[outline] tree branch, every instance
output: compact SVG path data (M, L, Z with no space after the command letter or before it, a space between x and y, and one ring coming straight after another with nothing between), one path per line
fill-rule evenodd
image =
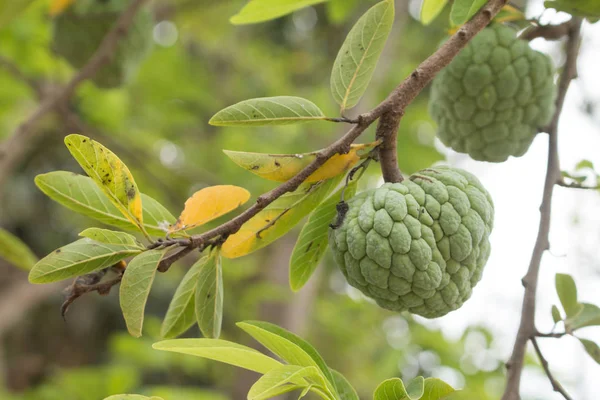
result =
M559 25L539 25L531 27L525 30L520 36L521 39L528 41L538 38L543 38L547 40L558 40L568 35L571 23L571 21L567 21Z
M403 178L397 164L397 131L406 108L436 75L453 60L456 55L465 47L472 38L489 24L493 18L509 0L490 0L471 20L464 25L453 35L431 56L422 63L389 95L387 99L372 111L381 117L376 134L383 142L379 149L379 155L383 175L386 182L400 182Z
M237 232L243 224L284 194L295 190L313 173L334 155L347 153L350 149L350 145L372 124L381 117L384 121L379 123L377 136L382 139L385 148L379 152L385 176L394 181L401 181L401 174L396 163L396 136L401 117L405 109L437 74L458 54L475 35L487 26L494 17L509 0L489 0L487 4L468 22L452 36L432 55L420 64L417 69L398 86L387 98L371 111L361 114L354 120L339 119L354 124L346 134L326 148L316 153L316 159L292 178L270 191L260 196L251 207L227 222L213 229L186 239L178 239L174 242L165 241L149 246L153 248L163 246L167 242L174 247L182 247L182 249L169 255L162 260L158 268L159 272L165 272L175 262L196 249L201 251L210 246L224 242L228 236Z
M0 189L12 171L24 158L32 143L41 133L35 130L35 126L44 116L67 102L81 83L93 76L112 59L117 48L119 40L126 35L132 23L136 13L146 0L132 0L130 5L120 16L115 25L107 34L96 51L85 66L70 80L64 88L42 101L38 108L20 125L10 137L1 144L0 149Z
M508 372L506 388L501 400L519 400L520 382L523 368L526 349L528 341L538 332L535 326L535 316L536 294L541 261L544 252L549 249L549 236L553 190L555 185L560 181L560 168L557 143L558 137L558 124L570 82L577 76L576 65L580 41L581 19L573 18L570 23L569 32L566 50L567 56L558 87L558 94L556 102L556 110L548 129L549 138L548 163L542 200L540 210L541 214L537 238L527 273L522 280L525 290L521 316L521 320L516 340L510 360L507 364Z
M535 337L531 337L531 341L538 356L541 364L546 374L552 385L554 391L559 393L567 400L574 400L570 396L558 381L554 377L551 372L549 368L549 364L543 355Z

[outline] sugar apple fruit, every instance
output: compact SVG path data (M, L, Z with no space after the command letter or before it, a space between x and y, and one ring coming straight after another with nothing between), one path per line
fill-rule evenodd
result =
M129 4L129 0L78 0L65 12L55 18L53 29L53 40L52 47L55 53L63 57L75 68L81 68L86 64L97 49L105 36L111 29L119 18L120 14ZM111 62L100 69L91 80L98 86L102 88L115 88L123 85L134 75L142 61L146 58L152 46L153 17L148 9L142 8L137 12L126 36L120 39L116 52Z
M549 57L530 48L527 42L516 38L516 31L506 26L495 24L485 29L470 42L447 67L438 74L433 82L430 100L430 113L438 125L438 136L443 143L458 152L468 154L475 160L494 162L503 162L510 156L522 156L530 146L539 128L549 123L553 113L556 94L556 89L553 79L554 70Z
M378 303L381 307L395 311L407 311L429 318L439 317L459 308L471 295L473 288L479 280L490 253L489 236L493 226L494 208L491 197L476 177L464 170L446 167L436 167L420 171L401 183L387 183L377 189L363 192L348 201L349 208L342 224L338 229L330 229L330 243L336 262L350 284Z

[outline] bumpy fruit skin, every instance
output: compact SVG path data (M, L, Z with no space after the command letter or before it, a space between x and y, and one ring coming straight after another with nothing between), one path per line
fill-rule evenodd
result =
M127 6L128 2L121 0L78 0L73 6L55 19L53 34L53 49L55 53L63 57L75 68L79 69L86 64L97 49L105 36L115 24L123 8ZM150 11L146 9L140 9L136 15L129 29L127 36L119 41L115 55L109 64L101 68L92 79L97 86L103 88L114 88L122 86L134 75L142 61L146 58L152 46L152 38L153 20Z
M330 230L330 244L336 261L349 283L377 302L381 307L395 311L407 311L429 318L439 317L459 308L471 295L473 288L479 280L490 253L489 236L493 226L494 208L491 197L475 176L463 170L446 167L437 167L420 171L401 183L387 183L377 189L363 192L349 201L349 210L341 227Z
M515 29L500 25L493 25L480 32L434 80L430 100L430 113L439 126L438 136L443 143L458 152L468 154L475 160L494 162L503 162L510 156L522 156L527 151L539 129L549 123L554 109L556 90L553 80L553 66L549 57L530 48L527 42L516 38Z

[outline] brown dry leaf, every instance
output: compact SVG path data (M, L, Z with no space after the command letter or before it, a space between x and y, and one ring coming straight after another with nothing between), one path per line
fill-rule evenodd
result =
M184 209L176 223L169 228L170 233L185 229L191 229L195 227L200 226L229 212L242 205L250 198L250 194L246 189L231 185L218 185L205 188L198 191L186 201Z

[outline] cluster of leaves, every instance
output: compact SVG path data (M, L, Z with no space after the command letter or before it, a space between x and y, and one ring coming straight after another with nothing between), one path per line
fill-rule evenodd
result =
M283 361L283 363L254 349L231 342L218 339L180 339L161 341L152 346L158 350L186 354L221 362L256 372L262 375L250 389L247 398L251 400L264 400L295 391L300 392L299 399L311 392L326 400L359 400L356 391L343 375L329 367L314 347L301 338L288 331L270 323L258 321L246 321L236 324L244 331ZM405 386L401 379L397 378L386 380L379 385L373 395L373 400L427 400L456 399L460 397L448 397L462 394L440 379L417 377ZM128 399L128 397L113 396L104 400Z
M73 210L90 216L106 224L142 233L151 244L145 247L131 234L92 227L81 233L82 239L55 251L37 263L32 269L29 276L32 283L47 283L79 276L107 268L133 256L123 274L120 291L121 306L130 334L141 336L145 305L157 271L161 262L178 242L170 237L189 237L188 231L204 224L234 209L248 200L251 195L243 188L225 185L202 189L191 197L177 220L158 202L141 194L129 169L112 151L87 137L80 135L70 135L64 140L71 153L90 178L60 171L38 176L35 183L50 197ZM310 214L291 259L290 285L296 290L304 285L320 261L326 249L328 225L335 215L335 205L341 197L341 191L329 196L341 182L343 174L376 147L377 142L366 145L354 145L348 153L333 156L295 191L279 198L244 224L235 234L212 243L214 249L192 267L177 290L165 319L163 333L165 337L174 337L188 329L196 319L205 337L219 337L223 304L223 288L220 257L234 258L246 255L275 241ZM367 11L350 32L339 53L333 68L331 82L333 96L343 110L356 105L366 89L393 23L394 5L391 0L384 0ZM318 107L308 100L296 97L281 96L248 100L226 108L213 116L209 123L219 126L234 126L286 124L328 119ZM239 165L267 179L284 181L295 175L316 158L316 154L280 155L234 152L225 153ZM343 191L345 198L352 197L356 184ZM162 236L166 238L157 242L151 235Z
M586 351L593 360L600 364L600 346L593 341L576 336L574 331L587 327L596 326L600 326L600 307L589 303L579 302L577 292L577 288L574 280L569 274L557 274L555 280L556 290L563 308L562 313L556 305L552 305L552 316L555 326L561 322L564 324L564 332L555 334L559 337L564 334L571 335L577 338L581 343Z
M576 164L574 171L561 171L562 177L569 181L567 184L571 184L577 187L583 187L593 189L600 189L600 175L595 171L594 164L588 160L582 160Z

